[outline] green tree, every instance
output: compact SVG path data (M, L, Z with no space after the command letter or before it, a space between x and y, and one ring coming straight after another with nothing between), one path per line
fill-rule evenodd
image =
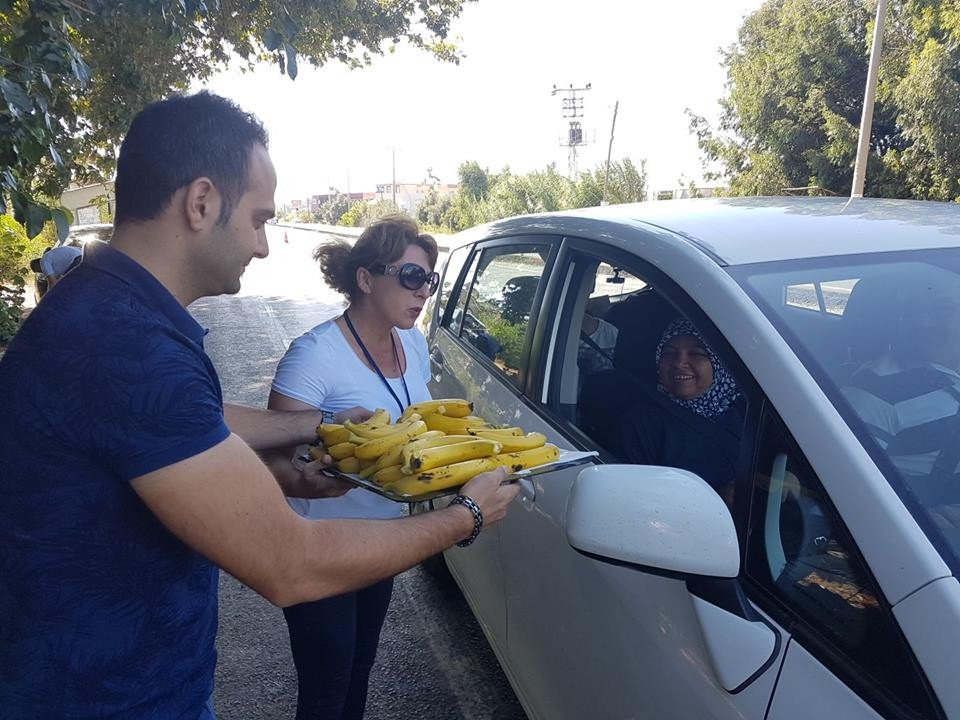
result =
M646 199L647 185L645 161L641 159L639 168L628 157L620 161L611 161L608 174L605 164L598 166L595 170L582 173L574 189L574 207L590 207L600 205L603 198L604 177L607 176L607 203L612 204L639 202Z
M453 203L451 196L447 195L442 195L434 188L430 188L416 208L416 218L420 224L430 227L443 227L448 230L452 229L450 213Z
M348 196L340 192L336 192L323 203L319 207L317 213L317 221L324 224L330 225L334 225L338 224L341 218L351 207L351 202Z
M364 227L377 219L402 212L392 201L383 199L370 201L363 200L353 204L350 208L339 220L338 224L342 226Z
M425 50L442 60L458 62L458 51L447 39L451 21L460 14L465 0L262 0L133 0L121 3L110 0L0 0L0 213L8 202L32 238L48 220L54 220L63 236L71 219L62 209L51 208L44 198L58 198L71 179L103 179L113 173L115 150L132 117L147 103L206 78L236 58L246 67L262 61L275 62L292 80L302 59L317 67L334 60L358 68L402 41Z
M43 238L28 239L22 225L14 220L9 214L0 215L0 343L6 343L17 330L23 310L24 297L23 292L29 272L29 261L41 255L46 244Z
M876 0L770 0L743 21L737 42L722 54L728 77L728 95L722 99L719 127L714 131L704 118L689 111L690 125L713 178L726 178L733 195L780 194L785 188L813 186L842 194L850 192ZM889 5L877 98L870 141L866 194L948 200L960 199L960 4L955 0L906 0Z
M465 193L474 200L482 200L486 198L491 184L491 178L488 170L482 168L477 161L466 161L459 166L458 170L459 182Z

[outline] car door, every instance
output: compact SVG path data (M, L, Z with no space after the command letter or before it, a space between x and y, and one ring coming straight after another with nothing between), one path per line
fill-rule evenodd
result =
M508 658L519 696L532 717L553 719L659 717L696 718L762 717L772 694L788 634L764 617L773 650L762 666L730 691L720 686L704 633L704 614L709 612L680 579L651 574L623 564L613 564L579 554L567 543L565 517L570 490L580 470L570 469L537 477L528 501L512 511L500 532L501 561L506 585ZM608 449L609 438L591 438L578 427L577 407L583 376L581 324L587 309L601 306L606 293L609 316L636 306L664 308L662 303L648 302L650 286L659 291L663 283L657 273L640 273L636 260L583 240L567 239L556 265L538 334L543 338L537 356L531 358L531 404L519 421L525 428L542 424L552 440L586 449L599 449L606 460L618 460ZM635 399L634 390L619 381L608 387L609 405L601 414L623 414Z
M525 366L530 339L529 330L535 322L545 279L559 243L550 237L533 238L513 237L483 243L454 251L447 265L435 321L430 334L431 394L435 397L465 397L474 400L476 413L493 422L510 423L517 419L520 389L526 380ZM446 561L499 655L506 647L506 607L500 560L500 524L482 533L470 548L446 553Z

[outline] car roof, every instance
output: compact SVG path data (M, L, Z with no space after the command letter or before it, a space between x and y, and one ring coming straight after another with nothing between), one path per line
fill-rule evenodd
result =
M517 231L592 236L614 244L631 246L630 233L616 233L616 226L641 229L653 226L682 236L725 265L889 251L960 246L960 203L877 199L869 198L752 197L661 201L598 207L529 216L494 222L485 227L499 236ZM465 231L464 242L480 239L471 231Z

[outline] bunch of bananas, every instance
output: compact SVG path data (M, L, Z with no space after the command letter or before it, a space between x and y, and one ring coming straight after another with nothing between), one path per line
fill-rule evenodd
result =
M547 443L544 435L536 432L526 433L518 427L496 428L473 414L473 403L462 399L439 399L410 405L394 424L386 410L379 409L363 423L346 422L342 425L326 424L318 426L317 433L324 446L311 451L314 456L330 455L340 471L368 478L397 495L414 498L421 495L462 485L478 474L502 466L513 472L551 462L559 457L558 447Z

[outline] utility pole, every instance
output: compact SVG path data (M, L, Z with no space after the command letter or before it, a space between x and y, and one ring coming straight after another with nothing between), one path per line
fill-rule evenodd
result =
M610 163L615 126L617 115L619 102L616 101L614 109L613 117L608 148L608 152L604 177L603 191L602 192L601 206L607 205L607 194L608 182Z
M851 198L862 198L864 189L875 100L878 71L882 50L883 30L888 0L879 0L878 3L867 78L864 103L860 128L859 139L854 171L854 177L851 192Z
M391 183L392 191L392 201L395 208L396 206L396 178L395 147L390 150L392 150L392 185Z
M560 146L569 148L568 157L568 174L571 179L575 179L577 174L577 148L587 144L579 118L583 116L583 98L576 94L588 91L593 87L589 82L583 87L575 88L572 84L567 88L559 88L554 84L551 94L553 96L559 93L565 93L569 96L562 99L562 111L563 117L569 119L569 125L566 138L561 137Z

